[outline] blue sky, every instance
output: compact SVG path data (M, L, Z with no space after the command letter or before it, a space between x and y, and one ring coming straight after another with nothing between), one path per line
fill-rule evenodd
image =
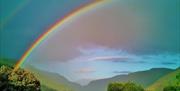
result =
M1 18L0 22L1 21L0 25L1 29L0 31L1 37L1 50L0 55L1 57L10 58L18 60L22 55L38 37L44 32L52 25L58 20L62 18L62 17L66 15L74 9L86 3L91 2L91 0L75 0L77 1L71 0L50 0L52 1L46 0L0 0L1 6L0 10L1 12L0 16Z

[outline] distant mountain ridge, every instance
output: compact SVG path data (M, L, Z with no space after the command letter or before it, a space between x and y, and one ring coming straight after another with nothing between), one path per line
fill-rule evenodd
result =
M35 68L30 67L31 71L37 75L37 78L38 76L41 81L42 79L43 84L48 87L51 88L56 89L58 91L64 91L65 88L66 90L67 91L106 91L107 85L111 82L133 82L142 86L145 88L151 85L160 78L169 73L174 71L175 70L164 68L154 68L146 71L142 71L131 73L127 75L118 75L111 78L110 78L95 80L91 82L87 85L86 86L82 86L76 83L68 81L65 77L58 75L60 74L54 73L43 71ZM51 79L51 81L47 80L50 79Z
M41 83L45 86L49 88L51 88L55 90L56 91L74 91L75 88L80 88L80 85L76 83L72 82L71 82L64 77L56 73L49 72L38 69L32 66L27 66L26 69L27 69L35 74L36 77L39 78Z
M158 80L174 71L175 70L164 68L154 68L146 71L142 71L131 73L127 75L118 75L111 78L110 78L95 80L91 82L86 86L82 86L76 83L68 81L65 77L58 75L60 74L45 71L41 70L38 69L32 66L27 66L29 67L24 68L30 71L39 79L43 86L42 91L106 91L107 85L111 82L129 82L127 81L133 82L142 86L145 88L149 87L150 86ZM10 65L14 64L14 61L9 61L8 59L4 60L4 59L0 61L0 65ZM163 78L164 79L167 77Z
M127 75L119 75L111 78L96 80L91 82L86 86L79 91L106 91L107 85L111 82L133 82L142 86L145 88L152 84L153 83L160 78L169 73L173 71L172 69L160 68L154 68L146 71L142 71L131 73Z

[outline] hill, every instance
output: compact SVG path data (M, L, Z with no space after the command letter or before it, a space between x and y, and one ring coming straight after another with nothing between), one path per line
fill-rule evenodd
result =
M60 75L56 73L49 72L38 69L32 66L29 66L25 68L27 69L32 72L33 72L36 77L38 78L45 88L42 88L45 90L42 91L53 91L52 89L50 90L44 89L46 88L53 89L51 88L55 89L53 90L55 91L75 91L77 89L75 88L80 88L80 85L69 81L67 79Z
M174 71L164 76L158 80L152 85L148 87L148 91L162 91L164 87L165 87L169 85L176 85L177 80L176 77L177 74L180 74L180 68L179 68Z
M60 74L45 71L41 70L38 69L32 66L29 66L24 69L31 71L37 78L41 82L42 86L42 88L41 86L42 91L106 91L108 84L112 82L133 82L142 86L145 88L148 88L146 87L153 88L160 87L157 85L156 84L162 84L161 80L160 82L153 85L152 84L156 82L159 78L161 78L166 75L170 75L169 77L174 74L168 74L172 72L175 70L163 68L154 68L146 71L142 71L131 73L127 75L118 75L114 77L105 79L96 80L89 83L88 85L84 86L80 86L79 84L68 81L65 77L58 75ZM12 65L16 62L15 61L6 59L1 59L0 64ZM166 79L168 78L163 78ZM152 86L150 87L148 86Z
M81 91L106 91L108 84L112 82L133 82L142 86L145 88L149 86L157 80L167 74L173 71L174 70L163 68L155 68L145 71L143 71L131 73L127 75L119 75L111 78L96 80L97 81L93 81L89 84L80 90Z
M160 68L155 68L145 71L143 71L131 73L127 75L119 75L111 78L96 80L91 82L86 86L80 86L80 85L69 81L65 78L64 77L59 75L59 74L54 73L40 70L33 67L30 67L30 69L42 83L44 85L47 87L52 88L59 91L93 91L106 91L108 84L112 82L133 82L142 86L145 88L149 86L159 79L160 78L169 73L173 71L172 69Z
M17 61L13 59L1 58L0 59L0 67L4 66L3 65L11 67L13 67L16 62ZM42 85L41 88L42 91L57 91L44 85ZM44 73L45 73L45 72L44 71ZM34 74L33 73L33 75L34 75ZM0 83L0 85L1 85L1 84Z
M0 66L5 65L9 66L13 66L14 65L16 61L13 59L0 58Z

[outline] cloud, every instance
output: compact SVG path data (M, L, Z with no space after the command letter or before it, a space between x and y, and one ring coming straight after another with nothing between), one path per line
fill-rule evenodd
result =
M97 60L104 61L110 61L112 60L117 61L115 60L120 61L124 61L129 60L129 57L128 56L124 56L116 55L114 56L99 56L88 59L89 60L93 61Z
M143 60L139 61L133 60L136 58L134 58L129 55L130 56L104 56L94 57L87 60L94 61L106 61L113 62L117 62L120 63L118 62L123 63L148 63L145 61L141 61Z
M173 62L161 62L161 64L166 65L174 65L178 63Z
M109 55L113 56L118 54L121 55L126 55L127 53L127 52L121 49L111 48L110 48L106 46L99 45L95 44L90 44L89 43L90 47L85 47L87 46L83 47L85 46L81 46L77 48L82 55L96 55L103 56L101 55L107 56L111 56Z
M76 73L85 74L89 73L93 73L96 72L95 69L91 68L81 68L80 70L76 71Z
M126 61L130 59L129 54L124 51L120 49L116 49L110 48L104 46L96 45L91 44L91 47L79 47L78 49L81 54L82 55L78 57L71 61L82 61L80 60L87 61L111 61L109 62L114 61L112 62L121 61Z
M113 71L113 73L118 74L128 74L132 72L130 71Z
M140 59L143 59L139 56L134 55L127 52L121 49L116 49L110 48L103 46L98 45L94 45L92 46L87 48L83 47L80 47L78 48L79 50L82 54L83 55L75 60L79 60L94 61L99 61L114 62L129 63L146 63L146 61ZM138 60L140 61L137 61Z

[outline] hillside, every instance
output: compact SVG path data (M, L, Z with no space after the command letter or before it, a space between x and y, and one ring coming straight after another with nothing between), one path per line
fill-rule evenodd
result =
M154 83L154 84L149 87L148 88L149 91L162 91L164 87L168 86L169 85L175 85L176 83L176 79L177 81L176 76L178 74L180 74L180 68L178 68L178 69L164 76L160 79Z
M142 71L133 73L131 73L128 75L119 75L111 78L103 79L94 81L93 80L90 84L86 86L82 89L80 90L83 91L106 91L107 85L111 82L129 82L127 81L133 82L142 86L145 88L149 86L157 80L163 76L173 71L174 70L163 68L154 68L146 71Z
M8 66L13 67L16 62L16 60L4 58L0 58L0 67L4 65ZM47 86L45 86L44 83L41 87L41 90L44 91L57 91ZM44 73L46 73L45 71ZM34 73L34 72L33 71L33 73Z
M42 91L106 91L107 85L111 82L133 82L137 84L141 85L145 88L148 88L146 87L152 88L156 88L160 86L158 85L155 84L160 84L165 83L160 81L153 85L152 84L156 82L159 78L163 77L163 79L166 79L169 77L173 77L174 75L170 72L173 72L174 70L163 68L154 68L146 71L142 71L131 73L127 75L119 75L111 78L96 80L91 82L86 86L80 86L79 84L68 81L65 77L58 75L60 74L45 71L37 69L37 68L30 66L29 66L24 69L27 69L33 73L40 81L42 85ZM13 65L15 61L13 61L6 59L1 59L0 64L11 65ZM164 77L164 75L168 75L166 74L171 75L165 78ZM173 81L174 80L170 81L173 82ZM179 72L179 70L177 71ZM177 73L173 73L175 74ZM148 86L152 86L150 87ZM170 73L172 74L169 74Z
M60 74L45 71L37 69L37 68L30 66L26 67L27 70L28 68L28 70L33 72L34 74L40 81L43 85L45 87L43 91L53 91L51 90L45 90L45 88L49 88L52 89L53 87L54 91L58 90L56 91L75 91L75 88L80 88L80 85L69 81L65 78L64 77L59 75Z
M13 59L0 58L0 66L5 65L9 66L13 66L14 65L16 61Z
M34 67L30 67L30 69L45 86L51 88L55 89L59 91L64 91L65 88L65 91L106 91L107 85L111 82L126 82L130 81L141 85L145 88L149 86L160 78L169 73L173 71L174 70L163 68L155 68L145 71L143 71L131 73L128 75L119 75L111 78L96 80L91 82L86 86L81 86L78 84L68 81L67 79L60 75L55 73L43 71L35 68Z

